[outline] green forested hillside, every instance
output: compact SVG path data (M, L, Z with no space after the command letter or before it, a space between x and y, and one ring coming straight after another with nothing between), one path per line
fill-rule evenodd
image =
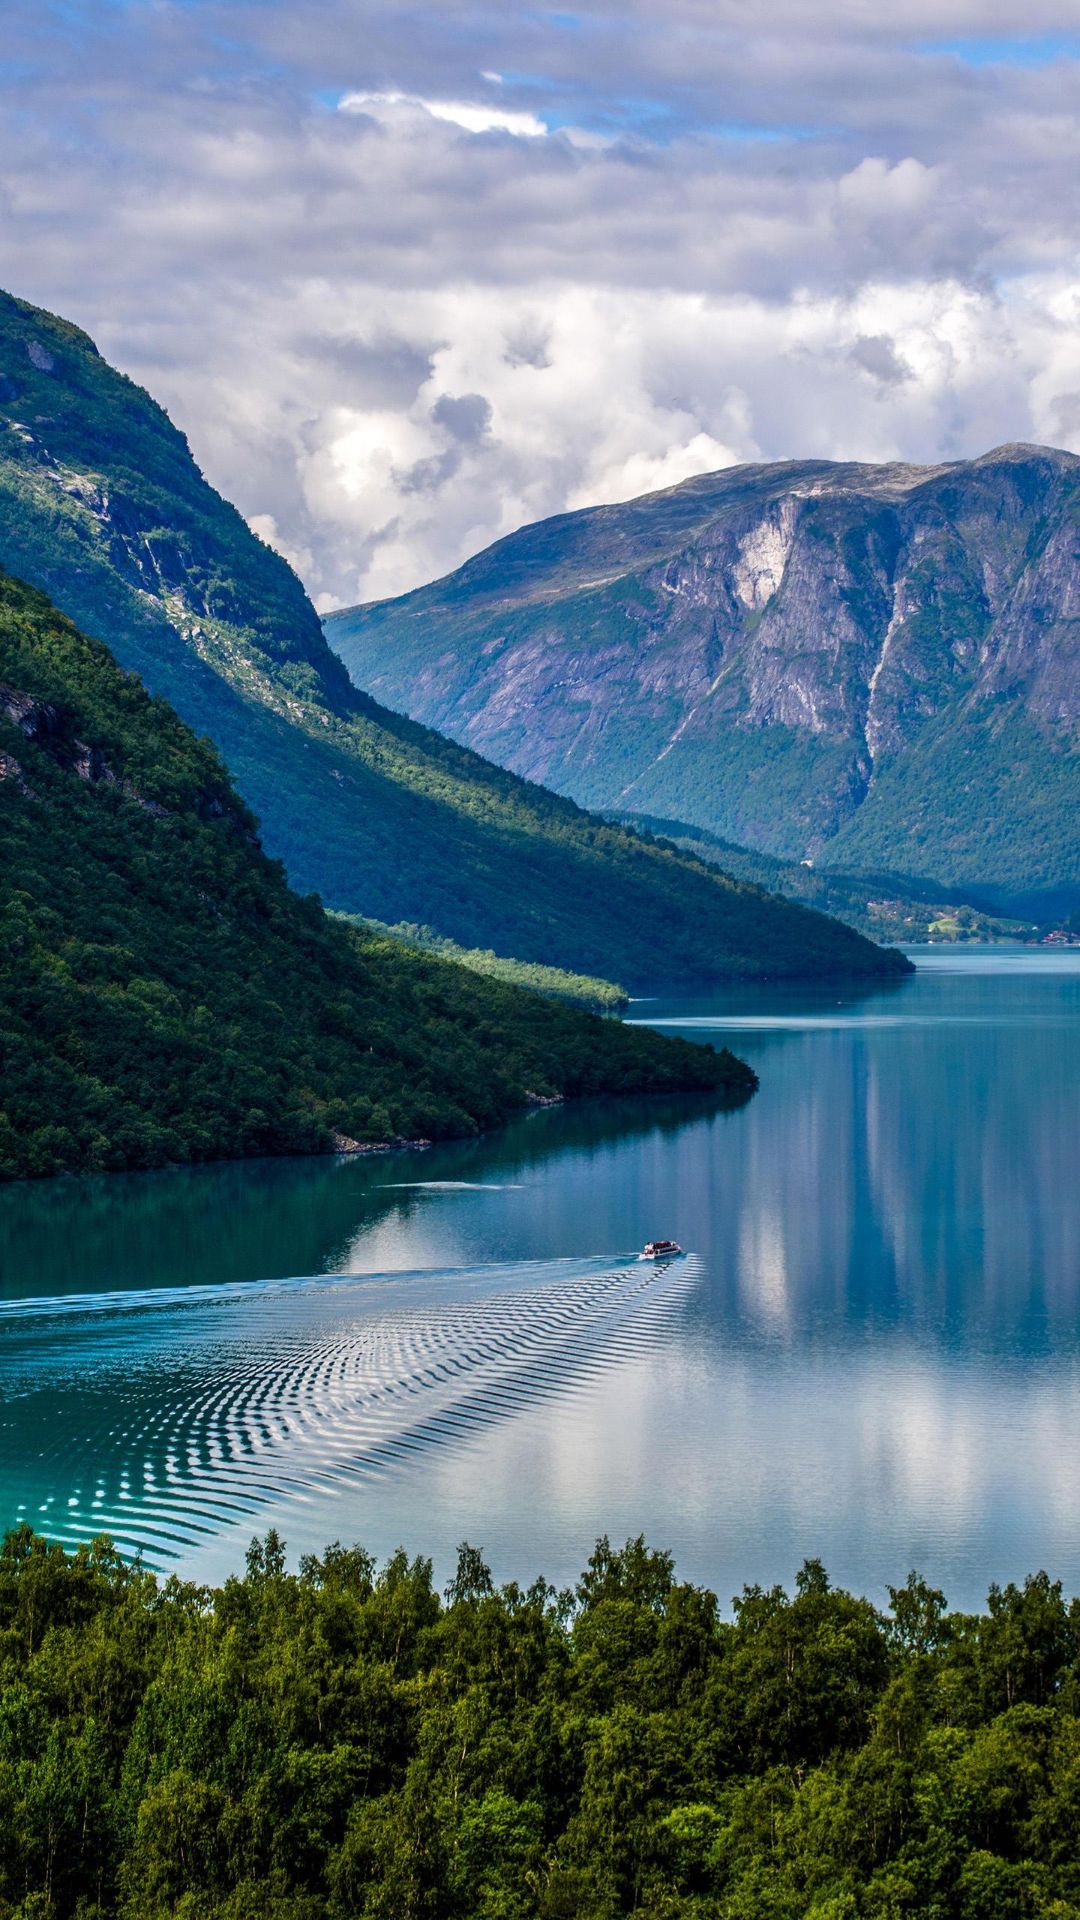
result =
M1080 897L1080 754L1048 749L1043 732L1022 716L1010 715L1007 726L998 712L970 712L929 723L909 754L883 757L872 794L823 853L823 860L840 871L893 869L906 874L932 874L945 886L976 893L1004 912L1046 919L1063 917Z
M840 919L873 938L912 944L938 937L943 926L955 927L957 939L983 941L1023 939L1037 933L1037 922L997 910L994 890L949 888L883 871L844 871L790 860L738 845L683 822L637 813L627 817L636 830L679 846L740 879L797 900ZM1052 895L1042 895L1044 924L1054 924L1062 915L1061 902Z
M443 937L430 928L401 923L389 927L350 916L340 916L354 924L387 934L410 947L437 954L483 976L521 986L571 1004L586 1006L595 1011L614 1012L624 1010L631 998L619 984L593 976L573 974L559 969L502 957L487 949L467 949Z
M824 919L729 882L688 855L657 849L380 706L352 686L295 574L203 480L183 437L146 393L111 369L76 327L0 294L0 566L35 584L220 749L241 794L259 818L267 850L282 859L294 884L340 909L382 922L428 925L464 946L634 984L743 975L888 973L904 964Z
M289 1575L277 1536L252 1543L245 1576L207 1590L125 1566L103 1540L69 1558L22 1527L0 1549L0 1914L15 1920L495 1920L1065 1920L1080 1915L1080 1606L1044 1575L991 1592L985 1613L947 1612L943 1595L915 1576L891 1590L887 1612L831 1587L819 1561L804 1564L794 1589L745 1587L727 1619L710 1591L677 1580L670 1555L601 1540L576 1588L558 1596L543 1580L496 1589L480 1552L464 1545L444 1601L433 1587L431 1562L399 1553L379 1570L361 1548L332 1547Z
M336 1131L358 1141L468 1133L496 1122L532 1095L698 1088L751 1089L754 1075L732 1058L573 1010L331 920L315 899L297 897L258 844L252 817L235 792L217 753L33 590L0 575L0 1177L326 1148Z

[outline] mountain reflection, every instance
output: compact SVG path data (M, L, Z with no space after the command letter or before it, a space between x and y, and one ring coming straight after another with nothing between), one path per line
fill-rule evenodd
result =
M748 1056L761 1074L761 1092L713 1155L701 1129L687 1134L680 1148L680 1194L692 1203L692 1244L705 1250L717 1299L747 1334L835 1340L861 1337L877 1323L907 1322L932 1342L975 1337L991 1345L1074 1338L1080 1301L1080 1194L1075 1176L1075 1146L1080 1120L1080 965L1043 971L1036 955L1030 975L931 972L891 990L858 996L744 988L703 1003L656 1003L647 1010L669 1029L727 1042Z
M907 1323L932 1342L974 1337L991 1344L1073 1337L1080 1300L1080 1194L1073 1174L1080 1108L1080 968L1049 974L925 974L882 991L735 987L706 999L637 1003L634 1015L739 1048L760 1070L761 1092L734 1111L706 1098L587 1102L527 1116L499 1133L418 1153L230 1164L152 1174L23 1184L0 1191L0 1297L12 1298L341 1272L382 1272L469 1262L618 1254L668 1230L704 1256L708 1278L701 1309L706 1337L849 1341L880 1325Z
M223 1163L151 1173L23 1182L0 1188L0 1299L197 1283L226 1282L350 1270L379 1223L405 1228L425 1213L425 1192L444 1182L498 1186L568 1157L588 1160L610 1142L630 1147L648 1139L673 1140L698 1121L725 1116L742 1106L709 1096L656 1097L637 1100L591 1100L529 1114L495 1134L414 1152ZM392 1265L418 1264L404 1245Z

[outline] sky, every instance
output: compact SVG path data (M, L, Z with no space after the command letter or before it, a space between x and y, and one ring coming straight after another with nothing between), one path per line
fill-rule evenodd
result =
M969 457L1010 439L1080 445L1080 0L667 0L586 0L571 6L354 0L4 0L0 53L0 284L83 325L111 360L149 388L183 429L204 472L295 565L321 609L398 593L439 575L518 525L553 513L641 493L730 463L807 456L925 461Z

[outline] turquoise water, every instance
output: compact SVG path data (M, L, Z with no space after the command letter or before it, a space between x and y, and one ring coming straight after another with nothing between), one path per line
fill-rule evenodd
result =
M758 1067L762 1091L736 1112L700 1100L597 1104L533 1116L480 1143L375 1159L278 1162L0 1190L0 1522L23 1518L69 1542L106 1530L153 1563L210 1578L236 1566L251 1532L278 1525L294 1555L336 1537L433 1553L440 1578L463 1536L482 1544L499 1577L572 1577L600 1531L645 1533L726 1596L747 1580L788 1582L806 1554L821 1555L834 1577L877 1596L917 1565L962 1605L983 1599L987 1583L1045 1566L1080 1590L1080 952L919 951L915 978L877 993L737 988L705 999L637 1002L631 1017L733 1045ZM673 1233L689 1257L654 1269L632 1257L647 1236Z

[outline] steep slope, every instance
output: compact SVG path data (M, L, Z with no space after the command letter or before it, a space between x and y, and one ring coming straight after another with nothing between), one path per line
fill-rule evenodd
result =
M36 585L219 748L274 853L301 889L316 889L330 905L380 921L424 924L466 946L634 983L763 973L889 972L898 962L842 928L726 881L684 854L664 853L493 766L360 694L323 638L317 616L289 568L202 479L183 438L147 394L111 369L77 328L0 295L0 564Z
M353 675L379 695L531 778L546 781L585 804L675 817L774 854L1030 894L1080 888L1080 457L1039 447L1006 447L975 461L931 468L797 463L731 469L643 499L556 518L503 540L446 579L401 599L332 615L325 629Z
M1054 911L1040 924L1007 913L991 911L975 890L969 893L870 870L852 873L781 857L724 840L700 827L635 813L628 818L635 830L679 846L735 877L796 900L839 919L876 940L909 944L942 939L977 942L1026 940L1044 935L1068 919L1066 911Z
M631 997L621 985L593 977L495 955L491 950L463 948L429 928L402 923L388 926L343 914L344 919L366 931L387 935L407 946L437 954L485 977L501 980L595 1012L613 1013L626 1010Z
M0 1177L326 1148L337 1130L354 1139L469 1134L540 1095L712 1088L747 1093L754 1075L733 1057L583 1013L379 938L365 938L289 890L279 865L268 859L215 751L28 587L0 576Z

